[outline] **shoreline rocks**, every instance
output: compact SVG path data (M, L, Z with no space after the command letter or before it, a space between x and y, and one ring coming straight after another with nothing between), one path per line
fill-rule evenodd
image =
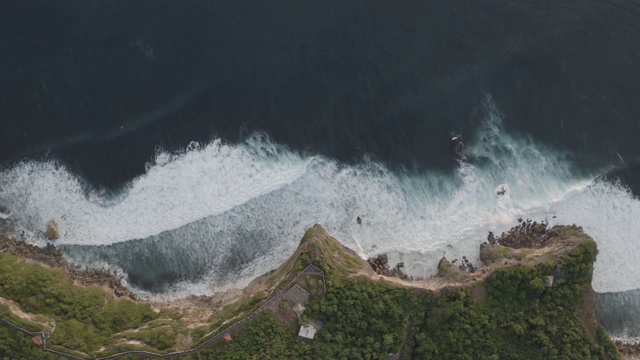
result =
M53 268L62 270L66 277L82 285L87 286L93 285L102 286L106 286L114 291L114 294L118 297L126 296L136 301L136 298L122 283L120 279L112 273L106 270L98 269L80 269L75 265L70 263L64 258L61 250L49 243L43 248L0 235L0 252L5 252L10 253L20 258L34 261Z
M390 277L397 277L401 279L406 279L409 277L400 269L404 267L404 262L398 263L393 269L389 268L388 263L388 258L386 254L382 254L375 258L369 258L367 261L373 270L378 274Z
M439 262L437 267L438 271L435 276L439 278L443 278L447 279L460 281L461 280L470 278L469 271L462 266L464 265L456 265L454 264L457 260L453 262L448 261L445 257L442 257Z

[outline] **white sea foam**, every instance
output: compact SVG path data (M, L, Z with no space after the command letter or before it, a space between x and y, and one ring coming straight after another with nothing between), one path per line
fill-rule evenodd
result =
M52 219L57 222L61 231L60 244L107 244L146 237L179 227L202 218L224 212L249 200L289 184L304 174L308 161L259 136L254 136L241 145L231 146L216 140L201 150L175 154L159 151L153 166L149 166L147 173L134 180L121 195L113 199L102 197L99 192L89 189L64 167L54 162L24 162L0 174L0 204L7 204L15 218L31 229L43 229L46 222Z
M470 160L451 173L431 172L393 172L381 164L364 158L359 164L347 166L320 156L304 157L257 135L240 144L229 145L217 140L205 147L191 143L187 152L175 155L160 150L146 173L133 181L116 198L108 198L86 187L63 167L53 162L26 162L0 173L0 204L10 210L13 218L32 231L41 230L49 219L56 219L62 232L60 243L103 245L162 234L183 246L193 244L193 258L210 256L211 263L240 250L228 235L240 227L249 232L262 234L260 244L246 242L246 246L260 248L260 253L231 281L219 284L220 271L214 267L204 281L192 286L202 293L240 284L275 267L292 253L305 229L320 222L330 233L365 257L387 252L405 261L407 270L418 277L434 274L436 261L444 254L448 257L476 254L478 245L485 240L488 231L501 232L514 225L518 217L581 225L599 242L600 254L595 268L594 283L595 291L618 291L640 287L640 274L632 271L638 246L634 234L640 234L640 203L622 186L578 174L560 152L546 148L525 137L506 133L503 129L499 112L487 101L486 120L465 152ZM181 283L174 293L184 294L189 285ZM495 193L501 185L508 191L502 196ZM172 252L170 243L157 251ZM364 220L360 225L355 222L356 215Z

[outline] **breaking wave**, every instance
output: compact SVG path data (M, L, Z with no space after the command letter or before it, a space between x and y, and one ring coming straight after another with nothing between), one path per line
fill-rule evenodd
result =
M408 273L417 276L431 276L442 253L452 257L475 254L488 231L501 232L516 224L519 217L565 224L577 223L598 241L600 252L595 268L593 285L597 292L610 292L640 288L640 274L632 271L638 246L634 234L640 233L640 204L622 184L596 179L593 175L580 173L561 152L547 148L524 136L505 132L500 115L489 99L485 105L486 117L466 149L466 160L451 172L392 171L383 164L366 158L354 165L346 165L322 156L311 156L295 153L257 133L240 144L227 144L218 139L203 147L193 143L182 153L172 154L160 150L144 175L135 179L118 194L110 195L89 187L56 161L21 163L0 173L0 205L11 214L9 218L33 235L27 240L35 242L43 241L40 234L47 220L56 219L62 234L58 241L73 260L91 265L114 266L128 275L130 284L141 293L161 293L182 296L189 293L207 293L233 285L240 285L252 278L276 267L294 251L304 230L320 222L332 235L365 257L383 253L392 253L392 260L404 261ZM503 197L495 193L500 186L508 189ZM361 225L355 221L357 215L364 219Z
M103 192L90 188L79 178L55 161L39 162L31 161L22 163L0 174L0 204L7 204L12 216L31 230L41 229L51 218L60 224L61 232L60 244L86 244L101 245L148 237L179 227L207 216L219 214L257 197L291 183L304 174L308 161L267 140L261 136L257 135L246 140L245 144L237 146L227 145L218 138L202 149L195 143L190 144L184 153L172 154L158 149L153 163L146 164L146 173L132 181L119 195L107 196Z

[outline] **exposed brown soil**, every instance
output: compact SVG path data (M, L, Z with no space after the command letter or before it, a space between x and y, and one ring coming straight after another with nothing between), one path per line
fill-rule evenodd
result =
M555 226L548 230L545 225L542 232L536 233L534 237L545 241L533 241L533 236L525 234L519 242L520 227L516 227L504 235L509 237L509 243L518 248L513 248L501 245L497 243L491 244L486 243L481 245L480 257L484 265L470 273L467 266L458 266L442 258L438 266L438 274L432 278L422 279L401 279L397 277L387 276L376 273L371 266L352 275L353 276L367 276L373 279L398 284L404 286L421 288L436 291L446 287L457 287L475 285L488 277L497 269L509 266L523 265L528 266L535 266L539 264L562 256L584 240L590 238L578 226ZM535 242L535 247L527 248L523 245Z
M45 317L23 312L15 302L11 300L0 297L0 304L8 306L9 309L13 315L19 318L27 321L33 323L37 324L51 332L55 330L56 325L55 320L51 319Z
M307 240L306 248L313 242L327 241L326 238L333 240L328 252L318 255L324 262L326 255L335 263L354 271L349 277L362 276L403 286L420 288L437 291L446 287L471 287L474 300L480 303L487 297L486 288L478 285L498 268L520 265L532 266L560 257L584 240L590 238L577 226L556 226L550 229L544 224L535 224L524 222L500 236L490 238L490 244L486 243L481 246L481 257L483 266L471 272L444 259L439 266L439 275L431 278L416 280L398 277L390 272L381 274L369 266L372 261L379 270L387 263L381 259L374 259L368 263L362 260L350 249L343 246L316 225L322 232ZM166 309L175 309L180 311L182 320L189 324L189 328L206 325L210 316L224 306L261 291L272 292L276 284L290 276L293 263L297 257L295 255L278 270L255 279L243 289L233 289L210 296L193 296L172 302L152 304L155 310ZM111 273L98 269L81 270L63 258L61 251L54 246L42 248L0 235L0 251L12 253L21 258L36 262L52 268L61 269L66 276L78 284L86 286L91 285L102 286L112 290L116 296L127 296L135 300L134 295L122 285L119 279ZM585 298L579 314L591 339L596 340L595 332L597 325L594 309L595 293L591 289ZM630 345L616 342L625 359L640 360L640 345ZM292 310L279 307L280 301L272 303L273 310L288 323L298 320ZM180 338L182 347L187 348L194 339ZM34 320L32 314L22 314L26 320ZM316 285L317 292L321 292L323 287ZM12 312L20 314L20 310L12 308ZM272 274L275 278L267 281ZM396 266L399 274L401 266Z

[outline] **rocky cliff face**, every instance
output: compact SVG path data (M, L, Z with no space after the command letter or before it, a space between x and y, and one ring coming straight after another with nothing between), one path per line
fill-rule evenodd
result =
M485 266L500 265L513 265L517 264L528 265L536 265L543 261L548 261L563 255L584 241L594 241L588 235L584 233L582 228L574 225L568 226L556 226L549 228L544 224L539 224L527 222L523 222L497 237L492 238L493 234L489 234L489 241L480 245L480 259Z

